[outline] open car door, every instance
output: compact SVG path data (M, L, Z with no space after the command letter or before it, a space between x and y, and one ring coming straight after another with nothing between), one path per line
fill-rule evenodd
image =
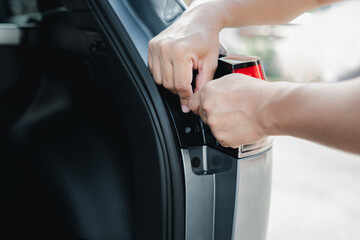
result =
M57 7L43 12L34 29L37 37L31 48L40 56L41 62L31 63L31 74L21 76L18 84L29 84L24 80L31 77L33 87L28 89L27 102L22 104L8 122L1 140L1 158L6 164L7 173L3 173L9 181L9 229L16 235L95 239L245 239L250 240L265 239L269 211L271 176L271 141L267 139L235 149L223 148L212 135L210 130L196 115L181 113L178 97L155 85L146 63L148 42L154 36L174 21L186 8L180 1L172 0L151 1L131 0L63 0ZM6 103L15 96L20 98L22 91L15 86L4 92L0 103L11 109Z

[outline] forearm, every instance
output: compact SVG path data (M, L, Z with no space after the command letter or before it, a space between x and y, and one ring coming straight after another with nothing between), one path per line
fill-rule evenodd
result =
M275 83L269 85L270 92L268 100L263 109L263 122L265 129L267 135L289 135L315 141L330 146L357 153L360 153L360 79L341 83L319 84L309 84Z
M198 11L206 14L205 20L210 20L208 19L216 20L216 24L222 28L227 27L238 27L255 25L276 24L286 23L294 18L307 11L334 2L341 0L197 0L191 5L189 10ZM210 9L216 10L214 12Z

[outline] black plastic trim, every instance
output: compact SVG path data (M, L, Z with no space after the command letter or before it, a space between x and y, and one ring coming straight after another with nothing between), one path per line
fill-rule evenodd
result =
M163 163L164 167L163 172L163 183L166 187L167 191L165 196L167 204L166 209L167 215L163 216L164 220L164 224L168 224L164 230L162 239L184 239L185 229L185 222L184 211L185 207L183 169L181 162L180 149L176 143L176 136L173 135L173 131L161 98L149 72L122 24L116 15L108 1L102 1L88 0L87 3L90 9L92 9L97 20L104 34L109 41L111 47L115 52L120 61L126 66L129 73L142 96L144 101L147 105L148 110L153 118L153 123L159 142L159 147L164 156Z

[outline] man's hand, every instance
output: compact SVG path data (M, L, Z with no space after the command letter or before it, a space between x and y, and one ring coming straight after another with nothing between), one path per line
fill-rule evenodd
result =
M176 22L149 42L148 62L149 68L157 84L161 84L175 94L179 95L183 112L191 111L200 115L204 122L210 126L213 134L223 146L236 147L245 144L254 142L268 135L289 135L314 141L351 152L360 153L360 129L359 125L360 113L358 109L360 101L360 80L334 84L307 84L303 85L287 83L268 83L264 81L239 74L232 74L210 82L217 65L217 59L219 48L219 33L222 28L234 26L238 27L254 25L283 23L310 9L340 0L250 0L246 1L228 0L197 0L190 6ZM198 70L196 81L195 95L191 86L193 69Z
M266 136L264 125L263 111L264 103L267 102L269 84L268 82L240 74L231 74L210 82L206 84L203 88L194 94L190 101L190 108L195 114L199 115L205 124L208 124L213 134L222 146L234 148L244 144L252 143Z
M195 92L203 86L204 84L212 79L217 66L217 60L219 52L219 33L222 27L216 17L219 12L219 8L217 8L209 1L203 1L200 3L193 3L176 22L149 42L148 61L148 65L154 79L157 84L162 85L173 93L179 95L183 112L189 112L189 100L193 93L191 84L193 76L193 70L198 70Z
M359 109L360 101L360 79L338 83L323 83L301 84L282 82L271 83L241 74L231 74L208 83L200 90L194 94L190 101L190 108L196 114L200 115L203 121L208 124L215 138L224 146L237 147L241 145L255 142L266 136L275 135L289 135L317 142L344 150L360 154L360 129L359 125L360 113Z
M255 25L284 23L293 18L310 9L339 0L294 0L290 1L282 0L250 0L246 1L230 0L198 0L193 2L189 8L172 25L150 41L148 55L148 65L154 79L157 84L162 85L173 93L179 95L183 111L189 112L188 102L193 93L191 85L193 69L198 70L195 91L201 88L204 84L212 79L217 65L217 59L219 48L219 33L222 28L227 27L237 27Z

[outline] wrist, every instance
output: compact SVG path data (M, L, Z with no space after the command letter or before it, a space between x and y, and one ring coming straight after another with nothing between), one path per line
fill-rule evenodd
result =
M195 0L190 6L184 13L184 16L191 16L191 21L202 23L205 25L210 26L217 29L218 33L224 28L230 25L230 23L232 20L233 14L231 13L232 9L231 5L233 5L233 1L215 0Z
M269 83L263 95L264 99L261 108L259 112L259 121L265 136L287 135L289 126L291 127L292 117L292 113L296 103L292 97L297 90L302 84L297 84L285 82Z

